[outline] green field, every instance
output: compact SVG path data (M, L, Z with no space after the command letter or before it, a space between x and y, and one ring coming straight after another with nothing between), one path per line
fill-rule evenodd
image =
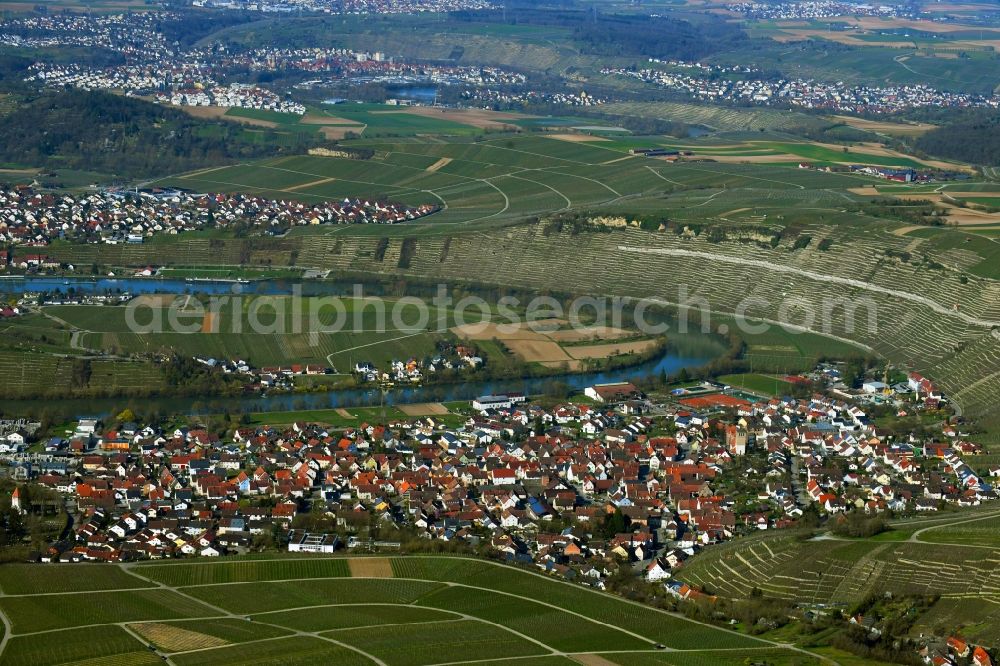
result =
M733 386L745 389L757 393L775 396L785 395L793 385L780 377L758 374L735 374L718 376L718 381Z
M352 297L334 298L244 297L238 307L231 304L214 310L218 315L205 315L213 309L209 297L191 301L179 296L172 304L139 304L136 308L100 306L49 306L43 311L77 333L79 348L123 355L171 351L182 355L228 359L242 359L257 367L297 363L322 365L349 374L354 362L365 360L384 368L393 359L425 358L434 354L436 343L455 322L453 314L430 306L425 310L412 303L393 299L365 302ZM471 309L463 321L476 322L482 315ZM68 339L60 347L56 344L50 351L69 351ZM13 325L17 331L28 323L17 322Z
M1000 517L989 517L973 521L953 525L947 524L920 533L918 538L921 542L930 543L956 544L995 548L1000 549Z
M103 589L93 593L51 595L16 587L17 595L0 597L0 609L10 622L13 632L0 657L0 665L91 661L103 663L157 663L163 656L178 664L302 664L333 660L350 664L376 663L387 666L420 666L524 658L530 664L562 666L565 653L602 654L623 666L662 655L653 645L661 641L668 651L683 650L683 664L718 656L708 650L753 650L781 660L796 654L769 642L705 625L529 571L469 558L417 556L381 559L371 563L384 577L367 577L364 561L355 570L348 560L317 557L146 563L135 565L33 565L42 572L58 567L61 587L74 590ZM163 586L156 590L130 589L150 581ZM89 581L87 571L107 569Z
M940 600L918 619L912 631L916 635L921 629L944 636L957 632L996 647L1000 641L992 611L998 600L996 571L992 564L1000 551L1000 545L995 538L997 514L984 509L981 520L970 514L921 516L911 520L893 521L891 530L867 539L803 540L792 534L769 533L735 541L709 550L688 561L679 578L730 597L746 597L755 587L769 597L809 604L825 604L846 608L871 594L941 596Z
M0 567L0 590L6 595L30 594L41 589L50 593L96 591L112 589L145 588L153 585L129 575L117 567L94 566L59 566L43 567L10 563Z
M351 125L330 123L329 127L342 128L367 138L384 137L409 137L421 135L472 136L482 134L482 130L466 124L411 113L404 107L378 104L345 103L332 106L323 106L306 115L312 117L331 116L331 122L335 119L355 123ZM225 115L234 118L245 118L274 124L283 131L314 135L321 133L322 123L302 122L306 116L253 109L231 108Z
M412 204L443 204L445 209L429 218L393 229L395 233L451 233L457 224L477 228L492 227L559 210L597 209L609 212L645 212L654 204L662 214L701 220L738 208L752 207L757 215L796 206L832 216L860 198L845 192L832 192L872 181L862 177L799 170L794 157L787 165L737 164L710 162L669 163L628 155L630 147L685 145L701 156L788 153L811 159L872 163L911 164L907 158L878 158L861 153L839 153L807 142L765 141L740 150L719 148L712 138L681 143L661 137L642 137L595 142L569 142L541 134L471 140L454 137L449 140L394 142L368 138L348 143L376 151L371 160L308 156L265 161L167 179L162 184L212 191L248 191L281 198L291 195L306 201L355 197L386 197ZM134 263L128 256L143 253L142 248L102 248L107 263ZM239 261L239 256L223 252L204 265L236 264L253 265L258 261ZM259 255L275 261L290 249L290 240L271 243L271 253ZM372 225L347 229L347 233L385 233ZM189 253L186 265L201 259L201 252Z

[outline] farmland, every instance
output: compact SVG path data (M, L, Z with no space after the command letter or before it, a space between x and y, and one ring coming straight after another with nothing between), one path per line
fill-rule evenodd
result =
M667 214L701 219L737 208L750 208L756 216L791 205L808 206L819 217L825 209L831 216L862 199L844 190L873 181L848 175L810 172L794 168L802 158L823 162L921 166L912 159L889 151L861 147L845 153L825 145L788 141L757 141L728 144L668 141L661 137L642 137L603 142L568 142L553 134L477 140L389 142L367 138L350 144L376 151L373 159L364 161L333 157L304 156L257 162L167 179L159 183L200 190L247 191L280 198L290 196L306 201L352 197L387 197L411 204L433 203L445 206L442 211L416 225L395 229L394 233L442 233L462 227L488 228L560 210L598 209L613 212L644 211L648 202ZM690 161L674 164L630 156L628 150L635 146L675 147L693 151ZM103 248L102 264L134 263L142 253L142 248ZM222 252L214 263L239 264L239 256ZM204 252L192 246L187 264L198 263ZM353 227L339 233L380 233L379 229ZM765 157L778 157L786 164L751 164ZM275 241L274 252L278 257L291 240Z
M148 331L130 326L126 307L46 307L46 312L66 322L82 333L78 343L85 349L106 350L127 354L170 350L184 355L244 359L258 367L294 363L315 363L347 372L352 358L369 360L382 365L393 359L428 356L434 352L434 342L438 336L428 330L428 324L418 327L405 324L420 321L417 307L402 305L394 309L389 303L384 316L358 299L342 299L341 316L333 305L320 309L320 299L295 299L291 297L245 298L238 313L229 307L208 321L203 310L188 313L181 309L141 308L134 317L143 327L156 321L169 322L171 310L180 326L165 326ZM436 322L438 314L434 309L428 322Z
M794 141L764 133L744 133L734 140L627 137L581 142L540 134L430 140L361 139L349 143L375 152L371 160L297 155L169 178L160 183L200 190L231 190L308 200L353 196L394 198L410 203L439 203L442 211L412 224L296 227L282 238L237 238L218 230L159 237L141 245L52 243L48 254L74 265L120 267L157 265L249 270L315 269L330 275L488 284L524 289L652 298L667 305L677 302L680 287L705 297L720 326L746 297L765 300L750 316L799 325L798 329L743 333L752 372L783 374L805 371L821 357L875 352L931 376L973 416L981 416L1000 380L1000 354L990 328L1000 315L996 307L999 243L989 237L943 227L911 226L871 211L873 199L887 194L927 196L926 185L890 184L857 174L798 168L798 160L841 158L905 164L897 154L865 144L837 154L824 144ZM251 359L258 363L311 362L342 368L346 349L376 343L360 351L377 359L426 354L435 340L425 332L392 330L361 340L348 334L325 336L314 346L291 334L262 340L245 334L133 336L109 318L100 322L74 321L84 347L132 352L165 349ZM802 324L780 307L789 298L822 314L840 295L861 297L865 308L849 315L840 303L806 328L826 334L820 340L798 335ZM581 362L567 352L529 340L521 357L549 363ZM628 154L636 146L660 146L694 153L675 163ZM943 186L958 193L988 193L995 185L981 181ZM766 153L795 155L790 163L740 163ZM877 310L877 332L858 331L858 314L869 321ZM38 362L57 363L38 350ZM481 343L502 354L492 339ZM616 271L594 270L611 262ZM581 218L601 223L579 226Z
M237 122L251 123L292 133L317 134L329 139L342 139L349 134L371 138L380 137L410 137L419 135L472 136L482 133L485 113L455 111L447 114L424 114L421 109L377 104L350 103L316 109L304 116L251 109L230 108L222 117ZM507 121L513 121L516 117L503 114L493 114L495 126L500 127Z
M807 653L703 624L528 571L474 559L433 556L413 556L378 560L389 577L363 578L369 567L353 566L355 560L316 557L130 565L38 565L39 570L56 569L65 589L101 589L85 595L49 595L25 592L18 583L4 582L0 608L13 629L0 656L0 664L28 664L101 659L103 663L155 663L163 657L176 664L252 663L257 664L306 664L322 659L360 665L373 662L381 666L417 666L520 657L528 663L558 663L569 654L584 661L589 654L626 666L663 654L677 656L665 663L695 663L734 651L757 651L771 659L820 663ZM113 571L88 579L88 572L99 568ZM137 585L159 584L159 589L133 589Z
M679 575L683 580L730 597L745 598L756 587L766 596L807 604L829 604L846 608L872 594L941 596L920 619L911 631L916 635L923 629L945 633L961 630L965 635L996 646L1000 641L995 625L981 615L984 608L990 609L998 602L998 578L993 566L1000 548L994 536L998 519L995 510L980 509L978 513L940 516L894 521L891 530L867 539L811 538L789 533L759 535L715 547L689 561Z
M444 210L414 224L297 227L280 239L235 238L219 232L159 237L144 245L90 245L54 243L48 252L57 259L85 266L193 266L250 269L311 269L349 275L493 284L513 287L653 298L675 304L679 287L698 290L716 314L730 313L747 296L769 301L750 315L793 323L777 301L794 298L823 310L822 298L836 293L830 282L862 279L856 295L871 298L878 309L878 333L866 335L838 307L829 313L824 343L780 329L744 334L753 371L791 373L806 370L821 356L875 352L912 366L937 380L975 415L1000 379L1000 359L987 322L996 320L997 241L943 227L921 227L898 236L902 223L861 210L880 191L922 194L923 186L890 185L860 175L820 172L791 165L711 161L771 151L794 151L822 159L834 157L826 146L761 138L723 143L715 139L678 141L648 136L574 143L541 135L443 141L362 139L353 143L375 151L372 160L302 156L244 164L162 181L194 189L227 189L308 200L355 196L388 197L412 203L439 202ZM312 362L342 368L351 348L376 343L358 351L377 359L426 354L434 344L433 336L419 330L324 336L314 345L293 334L262 338L246 334L134 336L99 311L94 322L65 311L86 348L134 352L174 349L183 353L248 358L257 363ZM694 156L677 164L628 154L638 144L690 150ZM522 357L567 364L579 360L531 342ZM603 221L600 231L551 221L556 211ZM882 159L871 147L860 146L851 157ZM592 270L611 259L617 267L612 275ZM902 285L910 296L902 300L885 296ZM962 183L960 192L976 192L987 183ZM39 351L39 362L57 363Z

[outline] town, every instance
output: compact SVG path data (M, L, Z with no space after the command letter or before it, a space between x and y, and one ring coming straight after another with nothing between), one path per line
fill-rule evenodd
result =
M823 363L807 374L784 379L802 386L801 397L768 397L708 380L650 394L631 383L595 384L569 399L541 401L518 394L481 396L469 402L440 405L420 417L379 419L377 408L337 410L356 424L328 426L302 421L283 426L241 424L222 430L193 421L144 421L127 409L113 418L81 418L66 432L47 430L25 419L0 423L0 452L13 485L10 508L26 516L63 506L73 530L54 536L29 558L43 562L118 562L185 557L215 557L268 550L332 554L341 549L401 549L423 541L453 544L603 590L610 583L611 563L627 567L683 604L714 597L675 577L696 554L743 535L800 527L818 519L837 526L837 515L862 517L918 515L951 506L976 506L997 500L996 490L969 463L981 450L967 441L944 396L927 379L912 371L893 385L867 374L856 387L845 384L842 363ZM936 664L952 663L949 654L978 654L982 664L991 663L983 648L953 637L946 642L923 641L920 654ZM922 435L884 429L872 412L917 416L938 426ZM848 621L877 633L870 615L858 614Z
M247 0L191 0L192 6L234 10L243 10L273 13L288 13L305 11L332 14L376 15L381 14L414 14L418 13L484 9L492 8L494 4L484 0L300 0L284 2L271 2Z
M752 1L728 4L726 9L741 14L747 18L768 20L829 18L849 16L867 16L891 18L917 18L920 14L907 5L843 2L835 0L813 0L815 1L791 3L785 2L772 3Z
M484 544L568 575L571 569L601 584L598 564L605 556L645 564L648 577L664 580L698 550L751 532L794 526L807 510L824 516L853 511L871 515L935 511L946 505L973 506L998 498L993 487L966 462L979 453L949 416L946 397L917 372L894 385L868 378L857 389L845 386L834 363L796 380L817 389L804 398L767 398L711 382L675 389L664 402L655 401L631 383L589 386L578 399L541 404L516 394L484 396L429 416L334 428L299 421L289 427L243 426L221 433L201 425L165 427L163 423L142 423L130 412L113 419L81 418L72 431L41 438L24 422L7 429L1 446L14 481L66 493L80 519L73 538L54 543L40 556L47 560L121 560L195 555L212 556L286 543L287 532L319 518L337 535L363 536L376 523L411 537ZM886 433L868 413L886 405L893 414L941 414L940 428L925 438Z
M248 227L269 234L282 234L292 226L328 224L392 224L420 219L437 211L438 205L428 204L414 207L392 202L345 199L341 202L307 203L291 200L277 200L245 194L197 194L174 189L160 190L130 190L110 189L83 195L59 194L37 191L27 186L0 189L0 243L42 248L57 239L114 244L139 243L157 234L171 235L200 229ZM38 255L33 259L24 257L25 267L44 265L46 257Z
M800 79L770 79L752 78L753 71L705 65L670 62L669 66L675 69L696 69L705 72L704 76L658 69L639 69L603 68L602 75L633 78L685 96L704 101L822 109L853 113L890 114L923 107L964 108L1000 108L1000 97L941 91L926 85L901 85L882 87L856 86ZM738 79L718 78L719 74L734 72L752 75Z

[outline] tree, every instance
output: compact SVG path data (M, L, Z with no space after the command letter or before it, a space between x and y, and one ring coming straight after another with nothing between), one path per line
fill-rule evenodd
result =
M136 416L130 408L126 408L115 417L119 423L124 423L133 422L137 420Z
M628 520L624 515L620 507L616 507L614 512L607 515L603 519L600 532L604 538L609 539L618 534L626 531L628 527Z

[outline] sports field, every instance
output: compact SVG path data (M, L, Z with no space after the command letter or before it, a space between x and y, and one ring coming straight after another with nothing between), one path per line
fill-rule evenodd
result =
M526 570L470 558L427 556L384 558L317 557L84 565L9 565L1 581L0 611L7 629L0 645L0 664L98 663L245 664L305 664L323 662L386 666L439 666L471 663L550 664L646 664L741 663L749 655L759 655L770 663L822 663L809 653L701 623ZM60 583L60 594L32 593L16 581L21 575L35 577L53 569Z

